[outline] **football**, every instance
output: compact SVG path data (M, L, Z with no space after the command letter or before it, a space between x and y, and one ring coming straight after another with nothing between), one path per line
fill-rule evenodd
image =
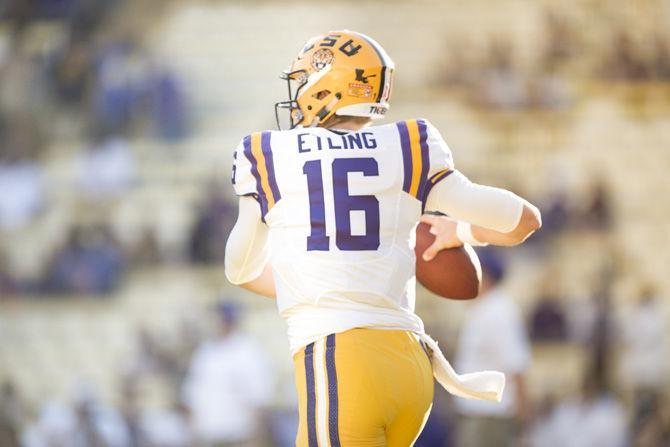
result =
M418 281L427 289L433 293L445 298L460 300L474 299L478 295L481 276L481 269L478 257L472 248L467 244L461 247L442 250L430 261L424 261L422 257L423 252L433 243L435 236L430 233L430 226L420 222L416 229L416 242L415 246L416 262L416 276Z

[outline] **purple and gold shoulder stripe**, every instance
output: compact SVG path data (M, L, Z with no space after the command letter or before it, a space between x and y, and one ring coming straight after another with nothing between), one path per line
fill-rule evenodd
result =
M424 190L424 194L422 200L422 212L424 211L427 199L430 192L435 185L442 180L447 177L454 172L453 169L446 169L439 171L430 177L427 182Z
M256 181L256 187L261 208L261 213L263 221L265 221L265 216L280 199L281 195L277 183L275 174L271 143L271 132L257 132L245 137L243 141L244 149L244 154L251 164L251 171Z
M403 159L403 190L419 200L423 200L426 183L430 165L429 154L429 150L427 140L427 127L426 122L422 120L413 119L396 123L399 133Z

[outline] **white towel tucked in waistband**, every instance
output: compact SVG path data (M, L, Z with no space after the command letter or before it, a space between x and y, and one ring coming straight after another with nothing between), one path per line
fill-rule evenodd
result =
M500 402L502 398L503 391L505 386L505 377L503 373L496 371L485 371L463 374L460 375L456 373L439 348L437 342L425 333L418 333L419 337L432 352L431 359L434 377L448 392L459 397Z

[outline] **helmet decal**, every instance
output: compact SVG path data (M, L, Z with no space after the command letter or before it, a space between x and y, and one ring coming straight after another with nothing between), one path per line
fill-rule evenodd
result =
M356 68L355 70L356 76L356 80L357 82L361 82L365 84L368 84L369 82L368 78L377 76L376 75L376 74L367 75L366 77L365 72L365 70L363 69Z
M362 83L352 82L354 83L349 83L348 88L348 95L355 97L362 98L372 98L372 86L366 83Z
M334 57L333 52L329 49L325 48L321 48L313 54L311 64L315 71L320 71L328 65L331 65L334 61Z

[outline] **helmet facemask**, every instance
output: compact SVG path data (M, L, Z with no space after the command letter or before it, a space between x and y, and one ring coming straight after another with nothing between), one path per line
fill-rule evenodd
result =
M288 112L290 129L295 128L302 119L304 115L300 109L297 100L300 91L307 83L308 72L301 68L300 70L291 71L285 70L280 74L280 79L286 80L289 100L277 102L275 104L275 116L278 130L283 130L280 122L279 113L279 109L287 110ZM298 85L291 87L294 82ZM294 90L296 94L292 94Z

